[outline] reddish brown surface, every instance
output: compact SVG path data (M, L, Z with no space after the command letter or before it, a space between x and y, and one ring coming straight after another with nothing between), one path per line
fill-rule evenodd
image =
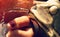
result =
M24 8L28 8L29 9L33 4L33 0L18 0L17 6Z
M6 9L11 7L15 5L14 4L16 3L16 0L0 0L0 9Z
M22 8L27 8L27 9L30 9L30 8L33 5L33 0L0 0L0 21L2 19L2 15L5 11L3 11L8 9L17 6L21 8L22 7ZM19 13L14 13L14 14L13 13L8 13L7 11L5 16L7 16L8 19L6 20L11 19L12 17L15 17L19 15ZM21 13L20 15L22 15ZM6 17L5 18L6 19ZM18 3L19 3L19 4ZM18 14L18 15L17 14ZM9 18L8 17L9 17ZM10 18L11 17L11 18Z
M2 19L2 15L0 13L0 22Z
M16 5L20 7L26 8L30 8L32 6L33 2L32 0L0 0L0 10L3 9L1 10L5 9L10 8ZM18 5L18 3L19 3L19 4Z
M16 2L16 0L0 0L0 22L2 18L2 14L4 13L4 10L8 9L14 6Z
M29 10L12 10L8 11L5 15L5 22L8 22L14 19L14 18L26 15L28 15Z

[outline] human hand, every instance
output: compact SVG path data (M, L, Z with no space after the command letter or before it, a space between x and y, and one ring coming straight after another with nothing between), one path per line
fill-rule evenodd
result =
M34 35L33 30L31 27L28 27L30 22L30 20L28 16L23 16L16 18L13 20L11 20L15 22L15 25L11 24L11 23L10 21L7 25L8 29L9 29L7 35L6 33L6 37L33 37L33 33ZM29 28L24 28L23 30L18 28L22 28L28 26L27 27Z

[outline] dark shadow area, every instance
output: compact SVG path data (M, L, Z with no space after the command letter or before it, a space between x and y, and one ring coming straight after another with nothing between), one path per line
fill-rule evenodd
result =
M57 13L54 17L54 22L53 26L56 32L60 35L60 8L59 10L58 8Z

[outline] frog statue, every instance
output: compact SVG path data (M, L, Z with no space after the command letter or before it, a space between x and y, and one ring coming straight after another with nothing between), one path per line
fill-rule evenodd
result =
M36 21L43 23L43 25L40 24L39 26L51 37L60 37L59 34L60 36L60 25L58 24L60 24L59 20L60 16L59 18L60 14L60 1L58 0L50 0L46 1L35 1L36 3L37 4L32 7L31 7L30 11L31 9L31 14L33 14L36 19ZM47 26L48 29L46 29ZM46 27L45 28L45 26L46 26Z

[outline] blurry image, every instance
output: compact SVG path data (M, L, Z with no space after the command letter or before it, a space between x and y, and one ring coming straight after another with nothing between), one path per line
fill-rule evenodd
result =
M60 0L0 0L0 37L60 37L60 24L59 26L60 22Z

